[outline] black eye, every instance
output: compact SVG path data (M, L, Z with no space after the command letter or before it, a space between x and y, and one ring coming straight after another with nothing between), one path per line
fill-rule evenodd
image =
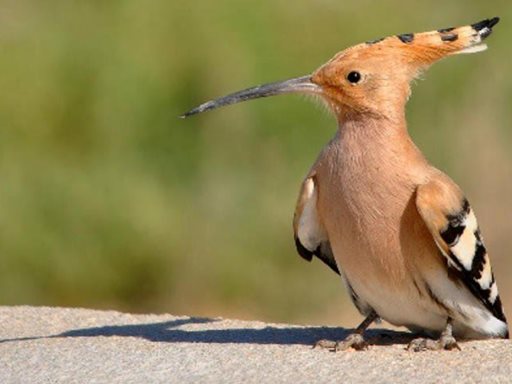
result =
M361 79L361 75L360 73L356 71L351 71L347 76L347 80L351 83L355 84L359 82Z

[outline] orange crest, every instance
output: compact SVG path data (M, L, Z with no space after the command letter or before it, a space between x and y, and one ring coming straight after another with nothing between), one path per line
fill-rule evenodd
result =
M500 18L490 18L477 23L456 28L447 28L434 31L396 35L356 45L341 52L315 72L312 77L312 82L322 87L331 105L337 113L354 115L363 112L389 116L394 111L401 110L410 93L409 82L423 70L436 61L452 54L477 52L487 49L483 40L491 34L493 26L497 24Z

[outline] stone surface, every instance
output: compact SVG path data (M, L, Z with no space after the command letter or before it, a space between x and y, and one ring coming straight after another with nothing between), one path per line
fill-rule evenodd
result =
M409 353L404 349L411 336L404 333L374 329L368 334L373 345L366 351L332 352L310 348L320 338L341 339L349 333L346 329L301 326L230 320L183 317L168 315L135 315L116 312L81 309L34 307L0 307L0 383L285 383L482 383L512 383L512 344L507 340L494 340L461 342L462 351Z

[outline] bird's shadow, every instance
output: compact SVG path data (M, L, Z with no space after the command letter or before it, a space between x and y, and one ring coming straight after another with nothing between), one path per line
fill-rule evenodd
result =
M0 343L47 338L90 337L136 337L155 342L182 343L216 343L220 344L233 343L237 344L288 345L314 345L319 339L341 340L348 336L354 330L345 328L323 327L280 327L268 326L261 328L194 329L177 329L182 326L194 324L205 324L215 322L220 320L204 318L187 318L183 319L152 323L127 325L111 325L107 326L76 329L49 336L16 338L0 340ZM371 345L382 345L405 344L411 341L413 337L412 333L394 331L385 329L370 329L364 335Z

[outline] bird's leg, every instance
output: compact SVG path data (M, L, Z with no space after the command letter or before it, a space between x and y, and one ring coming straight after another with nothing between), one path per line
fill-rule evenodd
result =
M448 317L446 328L442 333L439 339L435 340L426 338L418 338L411 341L408 346L406 350L411 350L416 352L420 351L431 350L451 350L456 349L461 350L455 339L452 334L452 319Z
M362 350L366 349L368 345L365 340L363 336L364 331L379 317L376 312L372 310L368 316L361 322L354 332L348 335L345 339L341 341L324 340L320 340L312 347L314 348L318 347L326 349L330 349L334 351L341 351L346 350L350 348L357 350Z

